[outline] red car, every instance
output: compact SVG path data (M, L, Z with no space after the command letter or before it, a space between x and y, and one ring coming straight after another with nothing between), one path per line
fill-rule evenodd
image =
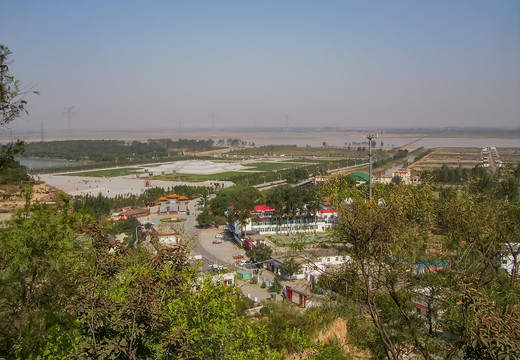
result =
M213 240L213 242L211 243L216 244L220 244L223 242L220 240Z
M233 259L242 259L244 258L244 254L239 253L235 253L233 256Z

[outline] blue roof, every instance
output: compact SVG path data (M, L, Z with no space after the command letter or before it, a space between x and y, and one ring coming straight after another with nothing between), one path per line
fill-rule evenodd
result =
M424 268L429 267L427 268L436 267L446 267L450 265L450 263L446 261L442 260L436 263L427 263L429 264L422 263L418 263L417 266Z

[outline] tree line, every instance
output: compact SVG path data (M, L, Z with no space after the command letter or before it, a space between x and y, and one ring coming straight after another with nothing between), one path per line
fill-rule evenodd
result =
M37 142L26 144L24 155L29 157L49 159L62 159L76 161L88 161L101 163L106 162L122 162L135 159L147 160L160 159L164 159L188 151L206 151L212 149L213 145L213 139L203 140L178 139L176 142L171 139L151 139L145 142L137 141L133 141L129 142L116 140L71 140L59 141Z

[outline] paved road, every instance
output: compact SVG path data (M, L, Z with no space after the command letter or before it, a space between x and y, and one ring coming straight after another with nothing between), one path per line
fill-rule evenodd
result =
M229 238L216 238L217 233L225 233L225 230L221 230L213 228L204 229L197 227L196 217L201 211L195 206L199 199L195 199L190 202L192 204L190 216L183 214L179 216L186 218L183 228L184 233L193 241L190 243L192 255L201 255L207 264L214 264L226 266L230 271L247 270L251 275L255 269L247 269L239 265L240 261L233 259L233 255L237 253L245 254L244 249L240 248ZM254 275L259 279L258 284L252 284L248 281L237 280L236 284L245 296L257 302L272 298L268 288L274 279L275 275L269 271L259 269L259 273ZM286 284L305 291L308 291L305 280L297 281L282 281L282 284ZM150 221L156 224L160 224L160 219L169 217L167 214L160 216L152 216L141 219L141 222ZM217 239L223 242L217 245L212 242ZM274 300L282 300L281 295L276 295ZM260 288L263 282L267 283L267 288Z

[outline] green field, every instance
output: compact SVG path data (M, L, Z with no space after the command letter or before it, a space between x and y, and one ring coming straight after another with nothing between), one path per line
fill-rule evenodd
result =
M185 174L181 173L173 174L169 174L153 177L153 179L169 181L200 182L210 180L222 180L231 179L235 177L240 176L252 171L259 172L264 172L275 171L285 169L289 169L308 165L308 163L294 162L259 162L250 164L244 165L248 169L242 172L238 171L234 171L211 174ZM84 171L67 174L67 175L87 177L111 177L132 175L135 174L136 170L141 172L143 168L118 168L116 169L112 169L89 171Z
M296 167L300 167L308 164L303 163L299 163L277 162L260 162L258 163L248 164L244 166L246 166L252 170L257 171L274 171L283 169L287 169Z
M209 180L224 180L229 179L233 177L243 175L243 172L221 172L223 173L209 174L183 174L179 173L175 174L170 174L158 176L153 177L152 179L157 180L172 181L195 182L201 182Z
M93 177L109 177L122 176L131 175L135 174L135 171L142 171L142 168L119 168L115 169L110 169L90 171L86 171L73 173L63 174L64 175L70 176Z

